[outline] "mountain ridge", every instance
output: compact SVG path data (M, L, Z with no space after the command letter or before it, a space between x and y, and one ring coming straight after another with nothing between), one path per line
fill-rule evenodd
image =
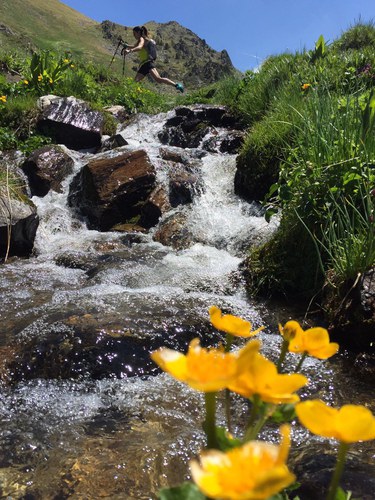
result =
M82 14L58 0L0 0L0 42L4 50L15 50L32 51L46 49L71 52L73 56L104 65L109 64L115 52L120 37L133 44L132 27L121 25L106 19L100 23ZM239 73L234 67L226 50L219 52L211 48L206 41L187 28L172 20L166 23L151 21L144 23L157 43L158 54L157 67L161 74L182 81L186 84L195 87L212 83L232 74ZM137 55L127 56L125 68L125 76L133 76L138 66ZM123 66L122 58L118 50L111 71L121 73Z

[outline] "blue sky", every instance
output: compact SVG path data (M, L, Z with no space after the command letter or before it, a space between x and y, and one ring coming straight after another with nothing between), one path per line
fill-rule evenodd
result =
M333 41L360 19L364 22L375 21L375 0L64 0L63 3L99 22L106 20L128 26L142 25L150 21L163 22L176 21L202 38L215 50L227 50L234 66L242 71L256 68L267 56L289 51L293 52L305 49L313 49L317 39L322 34L327 42Z

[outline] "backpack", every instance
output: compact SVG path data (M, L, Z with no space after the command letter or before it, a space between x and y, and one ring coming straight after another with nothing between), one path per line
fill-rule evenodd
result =
M154 61L157 58L156 43L153 39L148 39L146 47L150 60Z

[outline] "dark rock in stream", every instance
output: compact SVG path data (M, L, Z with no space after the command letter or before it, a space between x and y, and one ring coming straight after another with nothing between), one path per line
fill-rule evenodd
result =
M326 498L331 478L336 462L336 454L322 453L321 447L314 448L311 444L303 449L296 458L295 463L291 468L297 477L297 481L302 484L298 489L292 492L291 497L297 496L303 500L316 500ZM373 500L373 493L375 490L375 471L373 465L363 463L353 453L349 452L340 484L345 491L351 491L354 498L359 498L362 500Z
M102 113L91 110L86 103L73 97L59 98L55 97L51 102L42 112L38 119L37 126L40 131L44 134L52 137L57 143L62 144L73 150L90 149L98 149L101 144L102 131L104 124L104 119Z
M30 156L25 160L21 167L28 179L32 196L44 197L50 189L58 192L62 192L61 183L65 177L71 173L73 169L74 163L73 159L59 146L54 145L43 147L32 152Z
M104 231L110 230L117 224L121 224L140 217L145 203L154 189L156 177L155 169L144 149L139 151L128 152L109 158L95 159L86 164L72 181L68 200L70 205L88 220L88 224L91 229L98 229Z
M167 120L163 129L159 134L159 139L162 143L183 148L197 148L208 133L211 132L218 136L218 128L242 130L243 126L236 117L230 114L225 106L199 105L186 107L184 106L177 108L175 116ZM233 150L237 147L234 143L230 144L226 133L221 138L220 143L214 149L222 152ZM202 145L203 149L212 150L211 142L207 142ZM226 138L227 146L223 143Z
M8 256L16 256L27 257L32 253L36 231L39 224L39 218L37 214L36 208L30 200L22 200L13 198L9 198L6 192L0 190L0 258L4 258L8 251Z
M209 324L185 325L179 324L170 328L149 333L130 331L124 321L114 319L112 313L106 316L86 314L71 316L67 319L37 326L38 334L30 339L26 331L26 336L9 348L7 359L0 360L4 370L3 379L12 382L37 378L54 379L77 379L89 377L93 379L111 378L123 378L135 376L155 375L161 371L150 358L150 352L162 346L186 352L189 342L198 336L202 341L202 345L206 345L212 328ZM217 341L217 332L214 337Z

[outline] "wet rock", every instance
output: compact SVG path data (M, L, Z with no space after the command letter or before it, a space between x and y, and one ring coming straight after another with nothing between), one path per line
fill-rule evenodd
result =
M195 337L204 338L210 326L190 323L185 325L181 323L164 328L159 328L150 333L141 328L131 327L124 317L107 314L95 314L73 315L67 318L47 324L38 325L38 334L31 337L26 331L19 342L11 347L13 355L3 362L5 380L13 382L38 378L53 379L79 379L85 377L96 379L112 377L117 378L158 374L160 370L150 357L150 352L162 346L185 351L190 341ZM207 339L203 344L207 345Z
M128 143L121 134L116 134L103 141L100 151L106 151L118 148L123 146L128 145Z
M141 214L140 222L141 226L146 228L150 228L156 225L161 217L172 208L167 194L162 186L157 186L154 190L150 195L148 199L143 206Z
M374 352L375 344L375 267L362 275L357 282L350 281L337 288L327 286L325 294L323 298L323 307L326 312L332 338L340 344L359 351Z
M302 448L298 456L290 461L294 464L290 467L297 476L297 480L301 485L294 493L304 500L314 500L325 498L329 487L330 481L336 462L336 455L332 449L332 454L322 451L321 447L310 445ZM358 459L354 454L349 454L346 462L343 476L340 485L346 491L351 491L354 498L361 498L361 500L372 500L375 487L375 471L373 465L362 463Z
M114 157L95 159L86 164L74 179L71 185L68 199L70 206L74 207L81 215L87 217L89 227L105 231L109 230L118 224L137 221L131 219L140 218L143 207L155 187L156 176L154 167L145 151L140 150L128 152Z
M172 207L178 207L176 206L187 204L192 202L194 193L196 191L198 183L198 177L197 175L182 168L175 168L170 171L169 184L169 197L170 203Z
M104 121L103 115L100 112L91 110L86 103L73 97L54 99L42 112L38 119L37 126L40 131L46 135L51 136L58 143L63 144L69 148L74 150L89 149L99 149L101 142L101 138Z
M74 164L73 159L60 147L55 145L53 146L45 146L34 151L24 162L21 167L28 179L32 196L44 197L51 189L57 192L62 192L61 183L72 171Z
M123 122L130 117L124 106L118 105L112 105L114 106L109 106L102 108L106 111L112 114L119 122Z
M198 106L182 107L176 108L175 115L168 120L163 129L159 134L159 139L163 144L167 144L184 148L197 148L208 133L215 133L216 127L233 128L242 128L242 126L236 118L228 113L227 109L223 106L197 105Z
M160 223L153 237L154 240L166 246L170 246L177 250L189 248L193 242L192 237L186 225L186 214L182 212L177 212L169 215Z
M39 219L35 205L25 197L25 200L10 198L4 190L0 190L0 258L4 258L8 252L8 256L29 256L32 252L37 228L39 224Z

